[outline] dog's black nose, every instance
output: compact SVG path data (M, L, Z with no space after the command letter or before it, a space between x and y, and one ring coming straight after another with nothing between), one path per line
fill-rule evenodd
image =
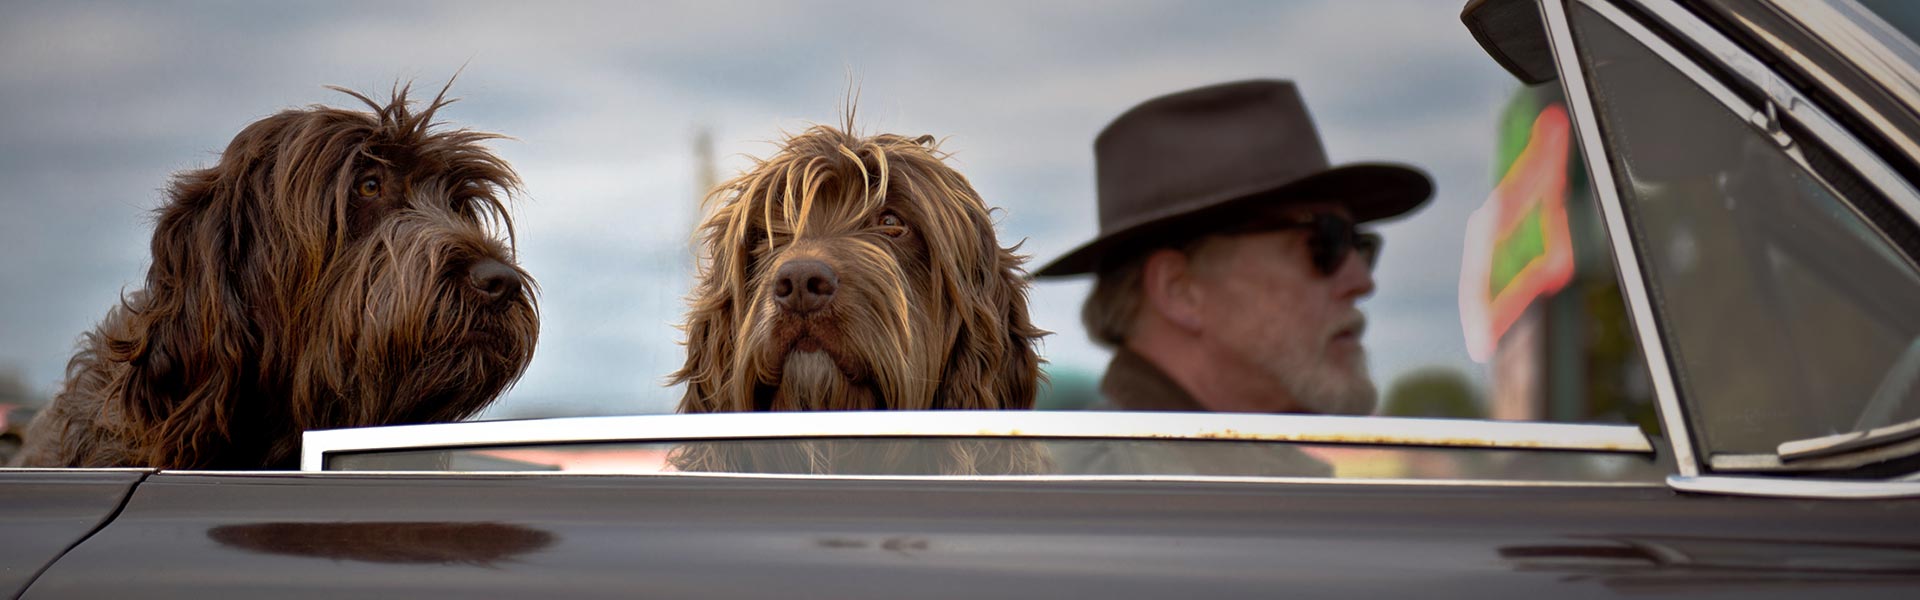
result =
M467 270L470 286L483 298L489 301L495 301L517 295L521 290L523 283L522 277L517 270L499 261L491 259L481 259L470 265Z
M783 264L776 272L773 291L775 300L783 309L796 314L805 314L821 309L830 302L837 289L837 277L831 267L819 260L795 260Z

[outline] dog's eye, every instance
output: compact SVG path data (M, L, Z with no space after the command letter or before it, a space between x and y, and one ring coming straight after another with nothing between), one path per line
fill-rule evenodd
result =
M906 226L904 221L896 215L891 213L882 213L877 220L877 224L881 227L886 228L885 234L891 237L898 237L906 233Z
M359 197L364 198L373 198L378 196L381 190L381 185L378 179L370 177L360 181L356 186L355 190Z

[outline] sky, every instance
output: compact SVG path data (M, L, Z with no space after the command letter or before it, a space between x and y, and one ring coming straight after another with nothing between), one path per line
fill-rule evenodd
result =
M1182 2L771 2L112 2L0 2L0 294L0 374L12 373L44 397L56 391L76 339L144 278L153 214L170 173L207 166L244 125L281 110L315 104L357 106L331 84L383 96L397 83L435 90L459 72L450 94L462 100L439 114L448 124L510 135L490 146L522 176L526 187L513 206L521 263L539 282L542 329L534 360L522 380L480 418L670 412L680 396L664 379L684 361L679 330L695 264L690 243L702 190L695 138L707 134L722 179L772 151L782 133L838 121L852 88L863 133L933 134L997 214L1001 243L1019 242L1035 268L1094 237L1093 136L1114 116L1146 98L1201 85L1260 76L1298 81L1333 162L1392 161L1418 165L1434 178L1437 195L1422 211L1379 228L1386 238L1365 340L1380 387L1417 368L1442 366L1487 379L1465 352L1457 301L1463 225L1491 190L1497 116L1518 85L1479 50L1457 18L1462 2L1433 0ZM1030 297L1035 323L1052 332L1041 349L1056 374L1098 374L1108 355L1087 340L1077 314L1089 281L1037 281Z

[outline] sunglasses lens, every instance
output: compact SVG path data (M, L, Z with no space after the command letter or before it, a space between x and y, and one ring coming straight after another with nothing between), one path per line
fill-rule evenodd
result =
M1356 234L1354 248L1359 251L1366 262L1370 270L1377 266L1378 259L1383 242L1383 238L1379 234L1369 232Z
M1340 234L1323 231L1313 233L1310 241L1311 259L1316 269L1323 275L1330 275L1338 269L1339 263L1346 253L1346 240Z
M1382 240L1378 234L1358 232L1353 222L1335 215L1322 214L1315 216L1311 224L1312 234L1309 243L1313 265L1324 275L1330 276L1337 272L1347 258L1349 251L1358 250L1370 269L1374 266Z

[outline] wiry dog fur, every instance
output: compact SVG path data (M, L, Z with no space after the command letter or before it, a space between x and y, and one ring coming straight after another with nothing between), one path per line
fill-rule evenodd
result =
M506 198L519 184L510 166L480 145L496 134L439 128L431 119L447 102L444 89L424 111L412 112L402 89L386 105L343 89L372 109L371 113L317 106L282 112L247 126L230 144L214 167L177 174L158 213L145 287L127 295L82 342L53 405L35 420L22 453L23 466L141 466L180 469L286 468L295 466L302 430L456 420L477 412L518 379L531 358L539 326L530 280L516 264Z
M784 140L779 152L709 193L710 215L702 226L703 261L686 326L688 359L672 380L687 385L679 411L688 413L797 410L1031 409L1040 377L1035 341L1044 334L1029 322L1021 255L998 244L988 207L962 175L948 167L932 136L855 135L850 114L841 128L819 125ZM783 295L814 291L790 269L807 261L823 267L831 298L804 312L782 302Z
M702 227L706 254L686 326L688 358L672 379L687 385L680 409L691 413L763 410L928 409L1031 408L1039 376L1034 342L1042 333L1029 323L1021 256L998 245L988 209L964 177L946 166L929 136L916 139L886 134L862 138L832 127L817 126L787 140L777 154L713 191L709 200L718 204ZM822 261L838 278L837 291L823 309L801 316L780 308L774 298L782 265L801 260ZM790 381L788 370L800 370L804 381Z

